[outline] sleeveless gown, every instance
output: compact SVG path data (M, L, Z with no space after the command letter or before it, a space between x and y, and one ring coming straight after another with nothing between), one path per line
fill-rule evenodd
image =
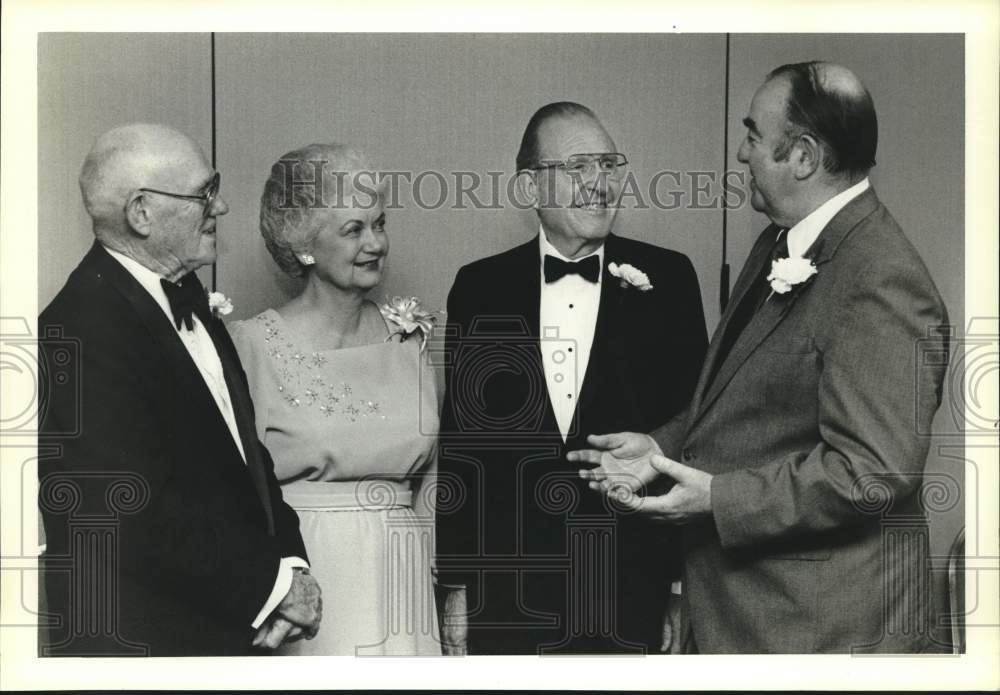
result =
M420 356L418 339L319 351L307 351L273 308L253 318L228 325L249 380L255 409L258 435L271 453L286 502L297 511L312 573L322 587L323 616L319 633L313 640L299 640L277 650L282 655L441 655L430 568L434 518L419 518L413 509L416 495L434 495L434 486L424 475L435 459L438 422L434 375Z

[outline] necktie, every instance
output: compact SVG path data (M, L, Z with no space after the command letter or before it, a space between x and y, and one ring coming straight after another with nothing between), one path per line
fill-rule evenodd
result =
M193 330L193 323L192 314L197 312L200 317L207 316L209 311L206 293L196 275L192 272L186 275L177 283L173 283L165 279L161 279L161 284L167 297L176 326L179 331L182 324L189 330Z
M788 257L787 230L778 230L779 238L774 242L768 261L764 263L762 269L740 301L733 314L726 328L714 365L712 379L716 374L728 355L731 349L756 312L769 296L770 286L766 278L770 273L773 259Z
M592 283L597 283L600 272L600 263L598 255L594 254L576 262L567 262L550 255L545 255L543 264L545 283L552 283L569 274L578 274L584 279Z

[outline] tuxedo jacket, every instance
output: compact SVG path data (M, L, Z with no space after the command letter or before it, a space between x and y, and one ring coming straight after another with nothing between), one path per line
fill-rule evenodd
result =
M593 343L568 438L564 444L547 393L540 344L559 339L539 334L541 264L538 238L503 253L471 263L459 270L448 298L446 390L442 416L437 539L441 581L479 586L479 606L470 607L470 623L510 624L565 620L565 602L574 570L568 570L570 528L621 526L601 495L589 491L564 453L585 446L586 434L651 427L687 405L708 343L697 276L685 255L610 234L605 243L603 276ZM647 292L625 287L606 270L609 262L628 263L647 273L654 288ZM662 563L672 555L668 550L645 549L645 558ZM661 616L655 607L644 607L657 626ZM661 600L666 596L668 579L655 587ZM630 554L618 537L618 559ZM643 536L649 544L659 534L651 530ZM614 571L615 558L601 560Z
M762 305L720 365L718 348L736 306L769 258L776 227L766 229L751 252L714 337L688 413L653 434L669 456L714 475L711 492L712 520L684 528L686 637L700 652L909 652L933 649L933 596L929 584L927 530L920 494L931 422L940 400L948 346L941 336L948 315L928 271L888 210L870 189L847 204L828 224L807 253L819 272L786 294L774 294Z
M171 322L148 292L96 242L39 319L40 352L47 391L40 414L39 502L47 541L43 572L52 624L43 655L217 655L249 653L254 619L271 594L282 556L306 557L295 513L283 503L269 454L254 434L253 411L243 370L222 322L206 315L202 320L220 356L246 457L245 463L209 390Z

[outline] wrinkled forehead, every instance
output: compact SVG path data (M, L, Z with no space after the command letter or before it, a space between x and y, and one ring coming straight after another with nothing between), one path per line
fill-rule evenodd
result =
M616 145L602 125L595 119L584 114L576 114L571 116L561 116L549 119L540 126L538 139L540 158L544 160L563 159L573 154L612 152L616 151Z

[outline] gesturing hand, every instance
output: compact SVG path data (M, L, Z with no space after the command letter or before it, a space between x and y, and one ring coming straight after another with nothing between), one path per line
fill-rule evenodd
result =
M675 524L682 524L694 521L711 513L711 474L686 466L661 455L651 456L650 463L658 473L666 475L675 480L676 484L664 495L645 497L637 496L634 491L622 486L612 487L607 493L620 505L652 520Z
M613 487L622 486L633 492L657 478L659 474L650 461L651 456L662 452L655 440L648 435L630 432L602 435L589 435L587 441L595 448L574 451L567 453L567 459L572 462L596 464L594 468L580 469L579 476L588 481L590 489L607 492Z
M320 585L305 568L294 568L292 585L285 597L275 610L276 619L282 618L300 628L306 639L312 639L318 632L322 614L322 602Z

